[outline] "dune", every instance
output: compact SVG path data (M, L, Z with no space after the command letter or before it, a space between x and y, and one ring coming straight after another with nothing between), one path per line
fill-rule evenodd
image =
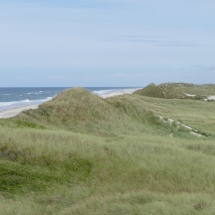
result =
M0 111L0 118L9 118L13 117L17 115L23 111L33 109L37 109L38 107L38 105L33 105L29 106L24 106L11 109L5 110ZM126 90L122 90L114 92L109 93L100 97L104 98L107 98L120 95L125 94L131 94L137 89L130 89Z

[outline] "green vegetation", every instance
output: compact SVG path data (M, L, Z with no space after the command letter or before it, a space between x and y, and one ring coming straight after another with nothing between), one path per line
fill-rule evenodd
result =
M25 111L13 118L0 121L0 208L1 214L44 215L56 214L69 215L93 214L97 215L142 214L172 214L213 215L215 206L214 196L215 186L215 146L214 142L215 132L214 103L195 100L188 100L152 98L138 95L125 95L104 99L94 95L83 89L78 88L65 91L52 100L41 105L38 109ZM182 127L178 128L178 121L197 130L204 137L197 137L191 134L189 129ZM174 120L171 124L168 119Z
M153 83L142 89L135 91L134 94L157 98L174 99L186 99L199 100L203 100L207 98L207 97L211 95L215 95L215 85L209 84L211 85L198 85L183 83L169 83L161 84L157 86Z

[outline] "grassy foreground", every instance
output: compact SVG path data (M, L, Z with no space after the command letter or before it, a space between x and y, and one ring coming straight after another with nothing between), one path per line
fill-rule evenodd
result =
M125 95L106 99L102 99L82 89L78 89L66 91L51 101L41 105L39 109L27 111L12 119L0 120L0 208L1 214L41 215L56 214L70 215L79 214L111 215L150 214L208 214L215 214L215 151L214 136L215 132L214 121L214 103L199 101L154 99L136 95ZM205 132L205 136L200 138L193 136L185 129L176 130L174 126L162 121L157 115L176 120L181 120L188 125ZM170 137L172 131L174 136Z

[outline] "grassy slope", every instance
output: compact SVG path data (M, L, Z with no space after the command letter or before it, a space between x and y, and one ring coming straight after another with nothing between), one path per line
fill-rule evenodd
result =
M160 115L164 117L171 118L175 120L180 120L184 122L186 124L190 126L199 130L214 134L215 132L215 108L214 110L215 103L213 102L209 102L190 100L181 100L177 99L165 100L158 98L152 98L143 96L135 95L131 95L131 100L139 101L142 106L151 110L156 114Z
M192 110L205 116L209 115L208 111L212 110L213 103L206 103L210 106L205 108L197 101L185 101L180 105L178 100L151 99L136 95L128 95L102 100L80 89L78 93L69 91L73 96L82 93L78 100L83 102L80 107L75 105L76 98L66 107L77 108L85 116L79 116L81 133L73 128L73 123L78 123L72 118L73 108L68 118L48 117L49 112L45 107L51 108L53 115L59 106L64 107L65 101L56 99L50 103L42 105L43 111L21 114L18 118L9 120L0 120L0 155L1 159L0 172L0 210L2 214L20 214L24 215L31 214L39 215L50 214L106 214L110 215L118 214L214 214L215 204L214 200L215 182L215 147L213 139L193 138L183 133L181 138L169 138L169 127L162 129L165 125L157 122L156 118L148 109L152 110L157 113L185 120L189 117L189 123L198 126L198 121L203 117L183 110ZM99 119L94 121L91 107L96 108ZM98 109L97 102L101 102L102 109ZM207 130L207 125L205 121L201 126ZM83 107L83 105L91 102L96 103ZM85 94L90 100L85 103ZM86 124L91 122L91 130ZM108 114L100 115L103 110ZM70 129L65 125L71 124ZM104 131L109 128L111 132ZM56 128L51 124L56 123ZM57 98L65 98L61 95ZM210 132L214 132L213 126ZM36 119L32 119L32 114ZM118 130L115 134L114 129Z

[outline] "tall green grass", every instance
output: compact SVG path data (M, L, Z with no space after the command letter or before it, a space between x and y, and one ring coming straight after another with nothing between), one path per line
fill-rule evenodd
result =
M192 109L206 116L211 107L209 102L206 109L196 101L184 101L180 104L177 100L167 100L151 99L136 95L126 95L103 100L80 89L74 91L67 91L57 97L52 101L44 104L38 110L24 112L14 119L0 120L0 210L2 214L42 215L55 214L69 215L74 214L105 214L110 215L129 214L133 215L142 214L201 214L213 215L215 208L214 196L215 188L215 148L213 136L209 138L198 138L191 135L186 131L174 131L174 126L160 120L156 115L162 115L168 118L182 118L186 123L186 117L198 128L207 129L207 123L200 126L195 122L203 116L188 113ZM69 116L64 122L62 115L66 110ZM169 137L170 132L174 133L173 138ZM77 129L71 129L77 123ZM73 115L74 109L78 115ZM91 129L89 129L87 123L90 123ZM71 128L66 127L69 123ZM58 116L57 111L61 111Z

